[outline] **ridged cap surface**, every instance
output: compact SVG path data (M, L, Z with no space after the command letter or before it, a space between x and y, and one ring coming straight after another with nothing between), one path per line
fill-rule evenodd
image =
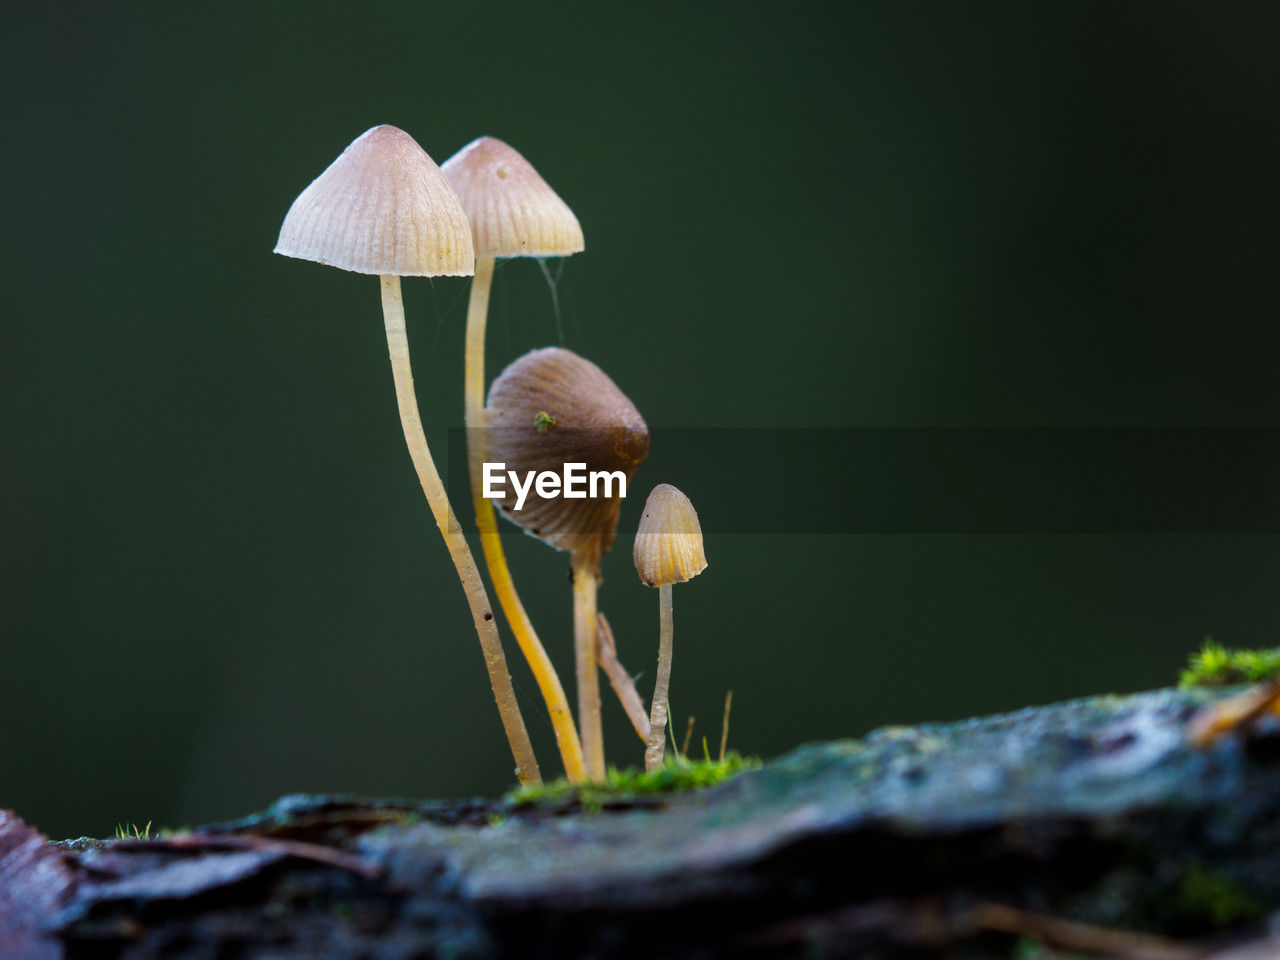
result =
M474 273L474 251L469 223L458 199L444 174L411 136L394 126L381 125L364 132L296 198L285 217L274 252L365 274L412 276L468 276Z
M566 349L552 347L533 351L511 363L491 385L486 413L485 461L506 463L506 471L516 470L522 479L528 471L562 473L565 462L584 462L586 472L621 471L628 482L649 451L649 429L633 404L598 366ZM541 498L532 487L520 511L515 509L516 497L508 481L505 498L496 502L503 515L551 546L573 552L585 549L595 564L614 542L621 504L619 496L572 499L561 496Z
M640 519L633 548L633 557L639 578L649 587L659 587L687 581L698 575L707 567L700 524L695 510L688 497L671 484L660 484L651 491Z
M471 142L443 164L442 168L459 197L470 222L477 256L507 257L524 256L565 256L584 250L583 233L576 217L564 202L520 153L502 141L486 136Z

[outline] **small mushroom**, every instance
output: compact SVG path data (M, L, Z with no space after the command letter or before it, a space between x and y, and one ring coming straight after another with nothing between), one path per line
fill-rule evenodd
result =
M584 250L583 234L575 215L528 162L508 144L487 135L472 141L444 163L441 168L458 195L472 227L476 261L468 309L465 348L464 403L471 490L483 552L501 606L544 697L568 780L579 783L585 775L582 749L560 680L519 598L502 546L492 505L483 495L481 469L485 458L484 369L487 308L496 258L566 256ZM544 434L555 421L545 412L539 428Z
M600 560L614 542L622 497L618 474L627 484L649 450L649 429L633 404L599 367L568 350L554 347L535 350L514 361L496 378L489 391L487 409L487 460L520 477L564 473L566 463L581 463L585 474L609 475L608 488L602 481L584 497L567 497L529 484L522 502L512 484L505 484L498 501L505 515L529 533L557 549L570 551L573 577L576 666L580 725L587 779L601 782L605 775L597 658L597 591L600 578Z
M499 710L521 783L539 783L538 765L516 699L484 586L429 450L422 427L413 386L399 276L461 276L473 273L474 254L470 227L458 199L442 172L411 136L394 126L380 125L363 133L295 199L283 222L275 252L360 273L380 275L384 319L403 432L425 494L466 593Z
M660 484L651 491L640 520L633 548L633 557L637 572L645 586L659 588L660 638L657 676L650 714L649 732L645 754L646 771L652 771L662 766L668 710L668 695L672 656L673 626L672 584L689 581L707 567L700 524L696 512L687 496L671 484Z

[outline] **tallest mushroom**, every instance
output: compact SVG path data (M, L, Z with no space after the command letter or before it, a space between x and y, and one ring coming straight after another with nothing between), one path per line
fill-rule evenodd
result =
M395 126L381 125L364 132L296 198L286 216L274 252L359 273L379 275L386 333L404 437L425 494L468 598L495 697L522 784L540 782L539 771L514 692L484 586L427 445L414 393L399 276L464 276L473 274L474 252L468 220L445 176L413 138Z
M582 229L572 211L520 153L502 141L486 136L470 142L441 166L458 195L472 228L476 260L467 318L465 354L465 416L472 497L484 555L500 604L544 697L568 780L579 783L585 776L583 752L560 680L519 598L505 556L492 504L483 495L481 470L486 457L485 388L484 362L488 303L496 258L567 256L584 250Z

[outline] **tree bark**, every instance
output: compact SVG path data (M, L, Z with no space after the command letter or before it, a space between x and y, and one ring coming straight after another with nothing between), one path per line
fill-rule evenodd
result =
M1193 957L1189 940L1252 924L1280 906L1280 737L1273 720L1199 750L1185 739L1187 720L1216 693L1170 691L1077 701L959 723L879 730L864 740L808 746L699 794L619 798L584 805L570 798L548 803L406 803L338 797L288 797L261 814L180 837L119 843L79 841L60 845L76 881L44 925L67 958L395 958L440 956L490 958L866 956L1007 956L1018 938L1097 937L1099 946Z

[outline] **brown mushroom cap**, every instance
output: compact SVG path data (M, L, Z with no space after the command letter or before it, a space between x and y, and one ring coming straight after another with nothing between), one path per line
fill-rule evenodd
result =
M629 481L648 452L650 431L634 405L598 366L570 351L553 347L532 351L511 363L491 385L487 407L486 462L503 462L523 479L527 471L562 473L566 462L584 462L586 472L620 471ZM497 501L504 515L551 546L574 553L585 549L596 564L614 541L622 501L617 496L576 499L559 496L543 499L531 488L521 510L515 510L516 496L509 481L504 499Z
M584 241L580 224L571 210L522 155L503 141L485 136L472 141L444 163L441 168L457 193L472 227L477 257L565 256L584 250Z
M474 252L471 230L461 204L444 174L410 135L393 126L381 125L364 132L296 198L285 218L274 252L365 274L409 276L466 276L474 274Z
M688 581L702 572L707 566L701 529L697 514L689 498L671 484L659 484L649 494L639 523L633 549L633 558L639 578L649 587L659 587Z

